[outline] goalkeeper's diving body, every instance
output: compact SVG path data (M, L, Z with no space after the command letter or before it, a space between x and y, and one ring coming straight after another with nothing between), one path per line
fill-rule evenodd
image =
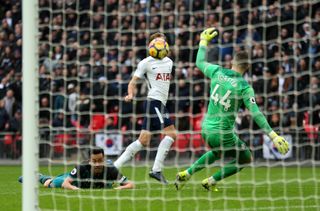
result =
M102 148L94 147L89 150L90 161L85 161L75 167L71 172L62 174L55 177L39 174L39 181L44 187L53 188L61 188L73 190L94 188L93 189L107 188L122 189L131 189L135 185L124 176L110 163L106 163L104 157L104 152ZM22 182L23 178L19 176L19 182L23 183Z
M210 146L211 150L204 154L187 169L177 174L175 184L177 190L180 190L190 178L194 174L219 159L230 158L232 159L219 170L210 177L203 180L202 185L205 189L215 191L217 182L242 170L245 165L251 162L251 153L246 145L234 132L235 119L239 109L243 104L250 112L254 120L263 131L270 137L278 151L282 154L286 154L289 149L289 143L282 137L277 135L272 129L264 116L260 111L256 103L253 89L242 76L248 70L248 54L244 51L237 52L234 56L231 69L224 68L220 66L206 62L206 56L207 46L210 41L218 35L218 31L214 28L209 28L202 32L200 37L201 39L197 55L196 62L197 67L203 72L205 76L211 78L210 93L210 100L207 113L202 123L202 136L207 144Z
M129 102L133 100L137 81L140 79L145 79L148 85L148 95L144 105L145 114L142 126L142 130L138 139L130 144L117 160L114 163L115 167L119 169L127 162L133 158L135 154L145 147L149 145L152 133L161 131L164 136L159 145L153 167L149 174L150 177L157 180L161 183L166 185L168 183L163 174L162 171L163 164L167 154L176 138L176 130L170 118L166 104L168 98L173 62L170 58L166 57L159 59L149 56L141 61L140 61L134 74L128 85L128 94L125 98L125 101ZM164 34L158 32L150 36L150 42L156 38L161 38L167 40Z

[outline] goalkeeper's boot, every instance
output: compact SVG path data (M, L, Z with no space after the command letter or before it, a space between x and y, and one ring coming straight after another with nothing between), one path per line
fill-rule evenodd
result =
M161 171L160 172L156 172L150 171L149 174L150 177L155 179L161 183L165 185L169 184L168 183L168 182L165 178Z
M207 178L202 181L202 185L206 190L216 192L219 190L216 188L216 183L214 183L210 182L209 178Z
M176 179L174 184L177 190L181 190L189 179L191 178L191 176L187 171L187 170L179 172L176 176Z

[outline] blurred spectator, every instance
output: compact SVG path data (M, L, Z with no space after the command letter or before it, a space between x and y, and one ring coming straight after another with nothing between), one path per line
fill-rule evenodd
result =
M0 87L0 99L3 99L6 95L8 87L9 89L10 84L8 78L9 77L5 77L1 80Z
M226 56L228 55L232 55L233 53L233 48L232 43L233 45L232 34L229 32L224 32L222 36L222 38L221 42L222 46L220 50L221 58L224 62Z
M319 87L320 81L320 79L314 76L310 78L310 82L307 86L309 89L309 93L305 93L304 96L304 101L306 106L310 107L314 107L318 105L320 105L320 90L319 92L320 86Z
M282 93L286 93L291 90L292 90L292 78L285 74L285 70L284 70L283 66L279 66L278 69L278 92L280 96Z
M7 126L6 130L12 132L14 132L16 134L22 135L22 115L21 110L17 110L14 114L14 115L10 120L7 125Z
M22 101L22 75L21 73L17 73L13 76L15 76L13 81L10 85L10 90L11 88L14 94L15 99L19 105Z
M270 120L269 118L269 123L272 128L277 131L279 130L280 124L280 118L278 113L274 114L272 114Z
M50 103L48 97L43 97L41 98L40 99L40 105L39 118L39 122L40 126L48 126L50 122L51 118Z
M5 110L5 105L4 100L0 100L0 131L4 131L6 128L10 118L8 113L6 109Z
M184 111L184 112L188 111L189 105L190 105L189 98L190 91L189 88L189 84L185 81L187 80L180 79L178 82L177 92L178 94L178 98L177 102L179 111Z
M110 116L108 118L107 116L106 123L106 128L107 132L110 132L116 130L117 128L115 124L114 118Z
M103 77L99 77L98 82L95 83L93 87L93 93L95 97L94 102L95 107L94 110L96 112L104 112L105 110L106 105L106 101L105 97L107 94L107 81L106 77L102 76Z
M183 111L179 111L177 114L177 129L180 131L185 131L190 130L189 123L190 125L190 121L188 115L187 117Z
M70 83L67 88L68 90L68 108L70 112L71 116L71 121L76 121L76 105L78 98L77 89L78 88L73 85L75 84Z
M56 116L52 121L52 125L53 127L57 127L62 129L63 128L67 128L72 127L72 125L69 119L70 118L66 118L63 110L60 110Z
M85 93L80 93L79 99L78 99L76 108L79 113L79 121L80 125L84 127L88 127L90 123L90 115L89 113L92 107L90 97L84 94Z
M7 89L6 96L3 98L4 106L10 118L12 117L14 113L17 106L16 101L14 95L14 93L12 89L9 89L8 91Z
M65 104L65 100L66 102L64 95L64 88L65 87L61 86L58 88L58 92L55 93L53 104L53 110L58 111L56 110L62 109L66 109Z

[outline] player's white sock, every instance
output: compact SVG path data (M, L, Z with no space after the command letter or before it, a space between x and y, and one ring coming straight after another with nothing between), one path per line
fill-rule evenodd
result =
M118 169L122 167L124 163L125 163L132 159L133 158L135 154L143 148L143 146L139 140L136 140L136 141L130 144L118 159L114 162L114 166Z
M157 154L155 160L152 170L153 172L157 172L161 171L163 166L164 160L166 157L169 151L171 146L174 141L174 139L169 136L165 136L162 140L158 148Z

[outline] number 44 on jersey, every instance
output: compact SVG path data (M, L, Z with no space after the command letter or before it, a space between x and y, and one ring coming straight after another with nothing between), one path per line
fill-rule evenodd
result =
M216 84L213 90L211 95L211 99L213 100L215 105L217 105L217 103L221 104L224 108L225 111L229 111L228 110L231 106L230 101L231 100L227 98L230 96L231 92L230 90L226 90L228 91L221 97L217 92L217 91L220 86L219 84Z

